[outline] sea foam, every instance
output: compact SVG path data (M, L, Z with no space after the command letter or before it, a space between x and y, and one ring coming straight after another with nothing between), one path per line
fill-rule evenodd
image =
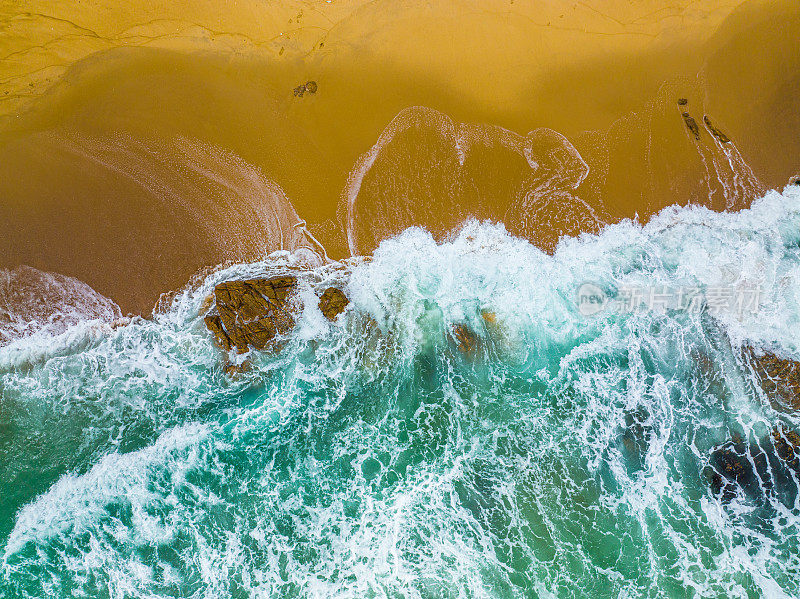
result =
M285 251L254 263L220 268L186 286L156 317L95 335L83 323L67 332L87 340L53 351L53 341L34 336L20 341L35 358L21 361L19 349L0 348L4 443L0 448L0 546L3 556L0 584L8 596L215 597L395 597L662 596L795 596L799 591L800 508L796 492L717 497L703 475L714 449L736 437L757 445L777 426L797 428L797 416L773 411L739 350L745 342L793 358L799 357L800 187L768 194L740 213L715 213L699 207L667 208L644 225L627 220L595 234L562 239L552 256L509 234L501 224L469 221L442 243L417 227L382 242L370 260L307 268ZM251 353L249 370L230 380L221 370L225 359L202 324L202 306L219 281L277 274L296 267L301 295L333 283L344 289L352 304L334 324L322 319L313 301L306 301L295 330L278 353ZM612 300L629 288L760 289L758 308L602 310L589 316L580 311L578 291L587 281ZM474 356L461 353L452 339L452 326L467 326L478 339Z

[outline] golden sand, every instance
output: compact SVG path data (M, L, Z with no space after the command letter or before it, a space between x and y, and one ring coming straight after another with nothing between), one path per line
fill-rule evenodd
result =
M442 236L470 216L504 222L510 231L551 250L561 235L597 230L605 223L637 215L643 220L667 204L697 202L718 209L737 209L797 174L800 139L800 7L796 2L663 0L570 2L468 1L149 2L4 1L0 15L0 268L23 264L76 277L117 301L125 311L148 311L161 292L182 286L197 269L227 260L251 259L277 249L303 250L311 260L371 252L381 239L416 224Z

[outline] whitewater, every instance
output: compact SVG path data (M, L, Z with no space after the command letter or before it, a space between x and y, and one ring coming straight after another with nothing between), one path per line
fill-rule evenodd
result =
M713 451L735 437L757 446L777 426L800 431L799 414L775 410L741 351L746 344L797 360L800 350L800 186L768 193L744 211L716 213L698 206L666 208L644 225L626 220L596 234L562 239L552 256L507 233L502 224L469 222L442 242L416 227L383 241L371 257L306 268L301 256L279 251L258 262L221 267L193 281L162 311L115 328L100 320L84 320L57 334L42 331L0 347L0 596L121 598L368 597L385 598L614 597L797 597L800 593L800 485L795 472L778 492L719 494L708 481ZM232 378L224 372L225 357L202 322L207 299L218 282L281 274L295 272L303 308L280 350L230 357L248 365ZM581 311L578 289L588 283L611 299L627 288L759 289L756 307ZM316 305L315 291L333 284L344 291L352 303L334 323L327 322ZM468 327L478 339L474 353L461 352L450 335L453 325Z

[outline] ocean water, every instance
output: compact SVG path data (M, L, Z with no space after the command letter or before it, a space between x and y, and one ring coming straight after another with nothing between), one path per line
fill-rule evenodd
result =
M732 499L715 495L706 475L713 449L736 436L757 444L778 424L791 429L800 425L797 416L773 411L739 350L747 342L791 358L800 354L800 186L769 193L746 211L718 214L699 207L666 209L644 226L628 220L592 235L563 239L552 257L508 233L501 224L471 222L439 244L424 229L411 229L381 243L372 258L301 270L299 292L306 305L279 352L248 355L249 369L230 379L202 321L201 304L219 281L284 272L297 258L281 252L256 263L231 266L194 281L161 314L114 329L99 321L84 321L55 336L41 332L0 348L0 596L120 598L361 597L419 598L554 597L796 597L800 592L800 503L794 474L775 492L740 489ZM609 299L631 289L701 289L707 300L699 309L604 309L589 316L579 309L578 291L585 282ZM333 284L343 287L352 304L334 324L325 320L314 303L314 291ZM757 305L713 305L711 291L721 289L737 294L758 289ZM462 353L448 335L454 324L468 326L478 338L474 353Z

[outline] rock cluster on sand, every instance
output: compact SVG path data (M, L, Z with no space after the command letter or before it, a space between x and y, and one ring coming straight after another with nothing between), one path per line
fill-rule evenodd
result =
M228 281L218 284L214 291L214 308L204 319L206 326L214 335L219 345L227 351L235 347L240 354L252 349L263 350L269 348L277 336L288 333L295 325L295 315L300 307L299 300L294 293L298 284L295 277L286 275L272 278ZM344 311L349 301L341 290L331 287L324 291L319 302L320 311L331 321Z
M302 97L307 92L311 94L315 94L318 88L316 81L311 80L294 88L293 91L294 96L298 97Z

